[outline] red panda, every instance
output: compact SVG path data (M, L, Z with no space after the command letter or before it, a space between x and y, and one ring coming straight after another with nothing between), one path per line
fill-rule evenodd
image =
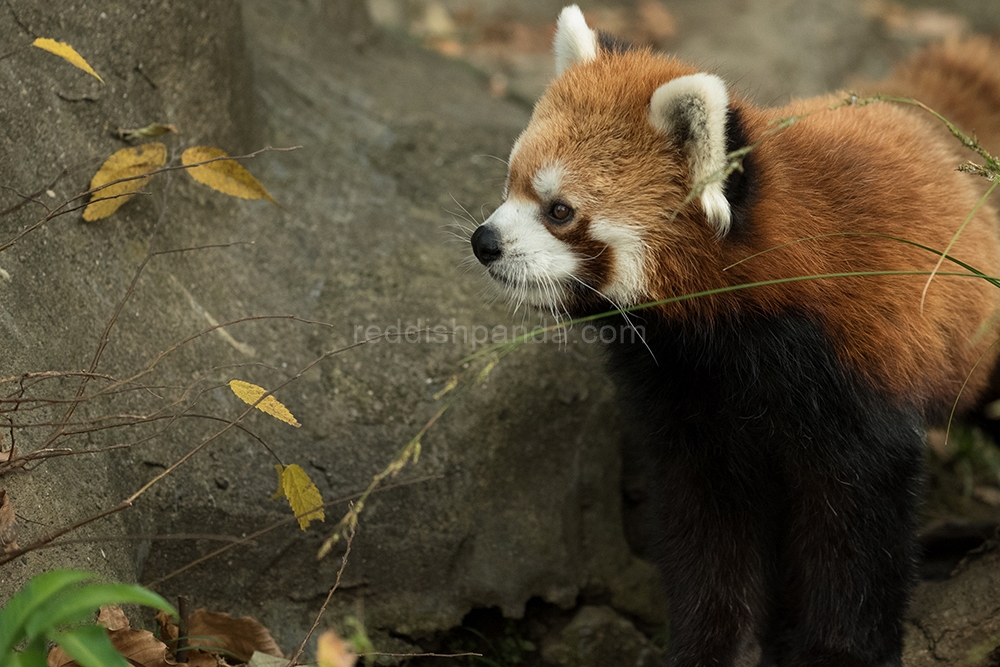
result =
M641 319L644 338L607 343L609 363L626 407L643 429L643 454L651 474L653 548L667 594L671 624L668 664L678 667L730 666L750 640L760 644L762 665L865 666L901 665L902 619L914 577L916 501L920 486L924 424L947 416L953 405L972 411L985 400L996 360L1000 290L982 279L943 274L970 272L949 260L924 291L939 256L970 214L971 219L947 254L989 276L1000 276L1000 219L991 201L980 204L988 182L955 169L967 157L937 119L915 107L888 103L842 105L846 92L765 109L734 93L718 76L645 49L629 49L591 30L574 5L560 14L554 44L557 72L511 152L503 202L471 237L474 254L512 300L574 317L618 310L611 318ZM977 134L991 151L1000 148L1000 49L984 41L935 47L902 66L884 90L912 94ZM731 152L749 146L737 169L727 170ZM879 273L780 282L789 278L858 272ZM720 288L730 291L667 301ZM664 302L623 315L624 308Z

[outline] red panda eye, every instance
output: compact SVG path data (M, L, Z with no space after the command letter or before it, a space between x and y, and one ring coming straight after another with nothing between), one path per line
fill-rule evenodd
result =
M547 213L547 217L553 222L558 223L566 223L572 218L575 212L570 206L562 202L554 202L550 207Z

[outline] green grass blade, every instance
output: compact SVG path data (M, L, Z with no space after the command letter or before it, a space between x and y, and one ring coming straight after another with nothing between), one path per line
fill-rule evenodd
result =
M865 232L836 232L804 237L757 252L727 266L722 270L726 271L768 253L779 250L800 243L836 237L857 236L886 239L912 246L934 254L981 277L994 286L1000 288L1000 280L988 276L976 268L941 251L911 240L884 234Z
M45 640L42 639L29 645L21 652L12 653L9 661L4 661L0 662L5 667L47 667L47 653Z
M64 632L51 632L48 638L57 644L76 662L82 667L129 667L128 662L112 645L105 628L98 626L84 626Z
M97 583L66 591L48 601L25 624L25 634L30 641L49 630L69 624L88 620L100 607L114 604L133 603L161 609L170 613L175 613L172 606L157 594L136 585Z
M89 579L95 578L93 574L76 570L63 569L45 573L34 578L0 610L0 665L9 656L15 646L23 636L22 632L25 625L37 609L55 595L67 587Z

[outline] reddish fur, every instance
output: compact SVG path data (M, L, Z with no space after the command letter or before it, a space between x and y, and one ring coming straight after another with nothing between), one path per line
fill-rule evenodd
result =
M564 194L578 209L577 224L549 229L586 257L601 256L583 271L597 288L610 281L615 261L610 248L601 251L585 231L590 220L598 216L638 226L647 246L647 291L641 301L653 301L715 288L786 277L853 271L931 271L938 257L923 250L889 239L847 235L795 242L808 237L845 232L890 235L943 251L986 189L985 180L955 171L957 165L974 157L940 129L940 123L918 108L886 103L828 109L848 95L797 101L781 108L765 109L734 99L750 141L762 140L752 153L759 190L748 221L750 234L718 241L697 204L681 205L691 188L679 143L657 133L647 120L649 99L660 84L697 69L646 51L609 54L575 67L554 82L540 102L511 165L509 195L537 200L530 179L541 168L558 159L566 171ZM1000 290L979 279L936 276L920 309L926 275L813 280L749 289L657 308L672 318L697 318L707 326L720 314L805 312L821 323L843 362L888 394L936 413L949 408L961 391L963 408L980 396L996 357L997 326L990 321L1000 305ZM929 49L901 68L885 88L896 94L908 90L968 129L974 129L994 151L1000 141L1000 51L981 41ZM995 206L987 203L963 232L949 254L990 275L1000 276L1000 223ZM765 136L774 120L810 113L790 127ZM581 300L571 311L595 308ZM963 271L947 261L941 271Z

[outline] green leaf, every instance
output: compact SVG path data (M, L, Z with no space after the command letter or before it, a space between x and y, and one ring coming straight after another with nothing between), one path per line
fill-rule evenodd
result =
M42 638L26 647L23 651L12 654L10 660L0 662L6 667L47 667L47 656L46 643Z
M45 573L34 578L0 610L0 665L23 637L23 628L34 612L54 595L67 587L89 579L93 579L94 575L82 571L63 569Z
M115 604L134 603L161 609L170 613L175 613L173 607L157 594L136 585L96 583L79 588L65 591L51 599L28 620L25 626L25 634L30 641L51 629L70 624L88 620L100 607Z
M53 632L49 634L48 638L56 643L75 661L82 667L129 667L128 662L113 646L105 628L98 626L86 626L63 632Z

